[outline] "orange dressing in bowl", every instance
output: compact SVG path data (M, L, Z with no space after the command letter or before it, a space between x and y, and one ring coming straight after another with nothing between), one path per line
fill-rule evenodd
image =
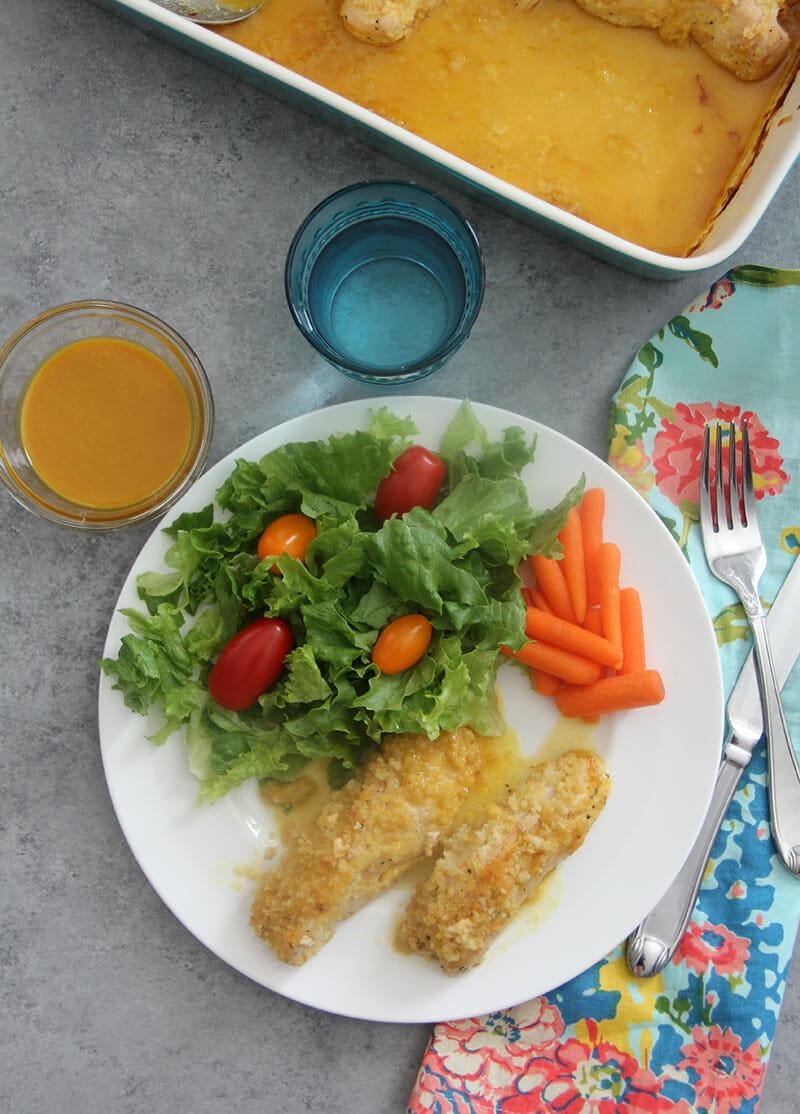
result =
M20 425L22 442L35 472L55 493L78 505L108 509L133 505L147 499L166 484L184 461L191 434L190 406L181 384L166 362L139 344L119 337L89 337L64 346L44 361L32 380L22 402Z

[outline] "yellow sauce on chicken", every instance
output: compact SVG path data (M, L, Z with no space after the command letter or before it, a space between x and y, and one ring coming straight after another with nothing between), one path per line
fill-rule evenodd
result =
M259 788L260 797L272 807L282 843L286 845L298 830L308 827L331 798L332 792L327 780L327 763L322 760L312 760L305 767L303 773L297 780L285 783L272 780L265 781ZM523 755L517 734L507 727L502 734L495 737L481 736L481 763L469 792L459 812L459 819L471 814L499 795L503 788L520 780L525 776L531 760Z
M667 45L653 30L616 27L588 15L570 0L542 0L533 11L521 11L512 0L444 0L401 41L388 47L356 41L341 25L338 0L270 0L257 15L220 33L372 111L507 182L637 244L672 255L687 255L702 239L740 163L752 147L784 81L789 63L761 82L743 82L719 66L695 44Z
M458 823L478 812L510 786L518 784L527 774L532 763L555 758L572 749L593 749L594 726L575 720L559 719L532 757L524 753L517 733L509 726L498 736L480 736L481 763L467 797L459 810ZM311 760L299 778L290 782L267 780L259 788L260 797L272 808L282 843L287 844L297 831L309 826L331 798L332 792L327 780L327 763L322 760Z

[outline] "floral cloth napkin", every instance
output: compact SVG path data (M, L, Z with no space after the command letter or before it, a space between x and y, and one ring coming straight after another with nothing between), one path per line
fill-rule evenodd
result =
M594 967L544 996L491 1015L435 1026L408 1107L409 1114L560 1114L668 1114L753 1112L758 1104L800 916L800 885L778 860L769 830L766 759L762 742L743 777L717 839L689 928L671 964L658 976L642 981L628 973L624 943ZM704 421L710 418L748 418L761 527L769 562L760 586L763 599L771 602L800 548L800 505L792 480L800 474L800 272L749 265L733 269L642 346L611 404L609 461L659 513L687 558L705 596L719 642L726 693L732 688L750 645L745 615L732 592L708 572L698 526L698 478ZM794 739L800 741L800 666L783 689L787 716Z

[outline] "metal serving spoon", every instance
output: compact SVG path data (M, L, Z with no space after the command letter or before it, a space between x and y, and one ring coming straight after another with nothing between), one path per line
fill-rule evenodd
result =
M153 0L160 6L174 13L182 16L196 23L211 25L221 25L240 21L252 15L262 7L266 0Z

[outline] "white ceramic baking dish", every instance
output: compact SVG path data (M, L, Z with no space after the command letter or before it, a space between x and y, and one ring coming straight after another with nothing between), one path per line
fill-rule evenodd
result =
M95 0L99 5L123 15L144 30L154 34L293 105L315 115L443 181L447 181L522 220L629 271L656 278L677 278L687 274L718 267L740 247L759 221L800 152L800 71L796 75L780 108L772 117L753 159L712 224L703 242L687 257L666 255L631 243L518 188L311 81L180 16L174 15L149 0Z

